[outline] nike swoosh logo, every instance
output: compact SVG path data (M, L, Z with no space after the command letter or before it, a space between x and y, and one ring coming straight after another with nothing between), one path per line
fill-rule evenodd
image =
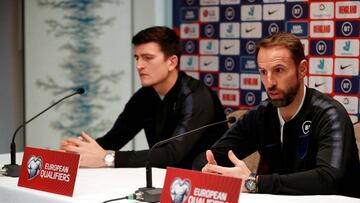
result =
M207 66L213 63L210 61L208 62L204 62L204 66Z
M269 15L271 15L277 12L278 10L277 8L276 10L270 11L269 9L268 14Z
M325 84L325 82L321 83L315 83L315 87L319 87Z
M255 27L248 29L245 30L246 33L252 32L251 31L255 30Z
M225 51L226 50L231 48L232 47L234 46L232 45L228 46L224 46Z
M340 69L342 70L347 68L351 66L352 65L344 65L346 66L340 65Z

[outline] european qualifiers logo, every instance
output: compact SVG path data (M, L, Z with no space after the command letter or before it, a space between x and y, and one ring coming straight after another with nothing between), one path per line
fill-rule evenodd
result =
M42 167L43 163L43 161L41 157L39 155L38 157L33 155L31 155L28 160L27 162L28 180L30 180L34 178L41 173L40 172L40 171Z
M191 188L191 181L187 179L183 180L177 177L172 182L170 188L170 194L172 202L173 203L182 203L186 201L189 194L190 194Z
M221 88L225 88L238 89L239 87L239 73L220 73L219 76L219 87Z
M345 96L335 95L334 98L335 99L341 103L345 108L349 114L358 114L359 112L359 108L358 104L359 102L359 98L356 96Z

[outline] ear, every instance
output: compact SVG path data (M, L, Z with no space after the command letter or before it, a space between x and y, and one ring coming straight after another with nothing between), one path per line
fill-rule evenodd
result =
M308 65L307 59L306 61L305 59L301 61L299 65L299 70L298 68L300 78L302 79L306 76Z
M172 71L177 68L179 61L178 57L175 55L173 55L168 58L169 67L169 71Z

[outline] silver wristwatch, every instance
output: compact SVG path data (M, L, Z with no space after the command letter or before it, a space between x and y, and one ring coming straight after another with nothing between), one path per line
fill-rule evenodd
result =
M256 173L251 173L247 179L246 179L244 184L245 188L250 192L248 193L252 193L256 192L257 186L256 177Z
M108 167L114 167L115 165L115 151L109 150L105 152L107 153L106 154L104 158L105 165Z

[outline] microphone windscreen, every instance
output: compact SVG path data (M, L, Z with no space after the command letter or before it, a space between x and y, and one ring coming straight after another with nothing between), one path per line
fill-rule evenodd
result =
M227 122L231 124L235 123L237 121L236 117L232 116L230 116L229 118L228 116Z
M82 94L86 91L85 90L84 88L78 88L76 92L81 95Z

